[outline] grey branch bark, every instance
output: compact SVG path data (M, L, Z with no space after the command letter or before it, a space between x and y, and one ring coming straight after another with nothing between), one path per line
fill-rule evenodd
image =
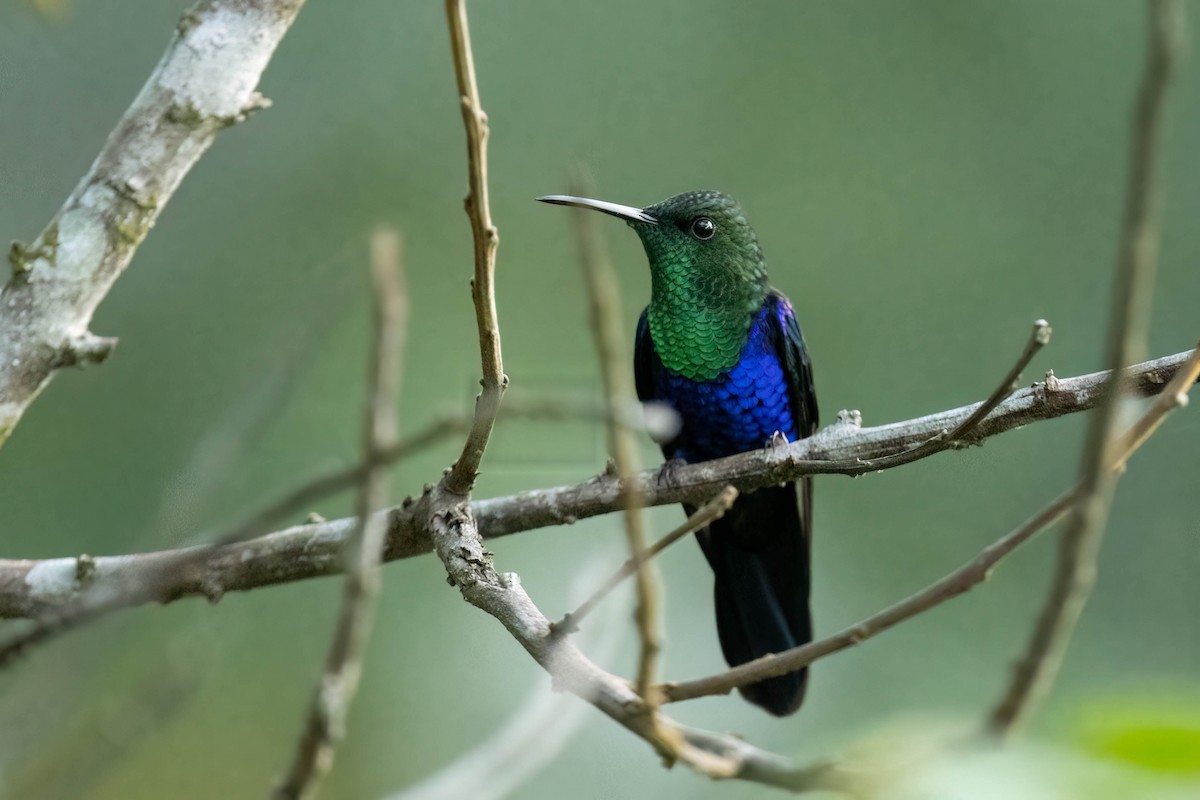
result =
M221 130L267 104L255 88L275 49L300 10L304 0L202 0L184 14L163 57L89 169L53 219L31 246L15 242L9 254L13 275L0 293L0 446L5 441L30 405L59 368L103 361L117 341L88 332L93 313L130 260L183 178Z
M968 419L978 403L910 420L873 427L859 426L856 414L843 414L838 422L812 437L778 448L678 468L669 484L658 481L658 471L640 472L635 481L647 505L702 503L731 483L742 492L817 472L862 472L868 469L829 469L830 464L843 465L876 459L912 448ZM135 594L136 602L167 601L186 596L203 596L215 601L221 594L339 573L341 549L356 523L354 517L292 527L213 551L207 558L178 573L153 597ZM80 556L40 560L0 559L0 618L34 618L54 614L96 596L106 597L141 583L138 577L178 560L179 550L102 557ZM547 488L471 502L471 509L484 538L494 538L532 529L565 524L619 509L618 482L603 474L574 485ZM1013 394L976 428L974 442L1035 422L1093 408L1108 374L1100 372L1067 379L1050 378ZM411 501L384 512L390 529L384 560L396 560L431 552L431 540ZM1131 391L1142 396L1158 395L1188 358L1189 351L1131 366L1124 374Z

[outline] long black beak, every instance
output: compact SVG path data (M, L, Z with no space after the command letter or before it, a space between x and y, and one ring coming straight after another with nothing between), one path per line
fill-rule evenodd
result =
M641 209L593 199L562 195L550 195L535 198L539 201L553 204L592 209L620 218L639 223L655 225L660 224L657 219Z

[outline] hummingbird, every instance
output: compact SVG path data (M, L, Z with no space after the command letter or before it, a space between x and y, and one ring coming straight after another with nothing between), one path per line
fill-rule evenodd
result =
M762 249L738 202L718 191L697 191L676 195L644 209L562 194L536 198L543 202L592 209L625 220L641 238L651 273L651 299L638 321L634 357L635 383L639 401L665 403L678 414L681 424L675 437L661 445L667 465L701 462L807 437L817 430L818 411L810 357L790 300L770 285ZM810 586L812 487L809 477L742 495L724 517L695 534L714 574L714 601L719 642L728 665L734 666L811 641ZM802 670L742 687L742 696L775 716L794 714L804 698L808 675Z

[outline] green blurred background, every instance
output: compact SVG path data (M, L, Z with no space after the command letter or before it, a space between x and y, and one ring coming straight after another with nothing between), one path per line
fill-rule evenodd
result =
M1128 119L1145 41L1142 3L1085 1L755 2L473 2L472 28L483 99L491 120L492 209L501 233L497 287L507 370L516 391L597 394L597 375L566 212L531 202L534 195L563 191L571 169L586 164L603 199L644 205L683 190L718 187L739 196L760 234L776 284L794 299L814 355L824 425L842 408L861 408L867 425L902 419L981 399L1016 356L1035 317L1052 321L1055 341L1024 378L1099 370L1123 191ZM381 222L402 229L413 305L401 418L404 431L471 404L478 368L470 298L463 136L440 2L309 1L259 86L275 107L224 133L188 177L95 318L94 331L122 338L116 356L102 367L59 375L0 453L0 554L11 558L120 553L186 542L323 467L354 461L368 337L367 236ZM0 790L21 798L261 797L285 765L330 633L340 585L329 579L121 614L50 644L0 675ZM1099 583L1050 703L1033 725L1034 740L1102 755L1119 751L1105 727L1127 710L1152 728L1200 729L1200 529L1195 508L1200 416L1180 412L1136 458L1117 495ZM827 634L919 588L1022 520L1072 480L1085 421L1077 416L1006 435L975 449L856 480L823 477L816 487L815 604L818 632ZM359 698L325 796L369 799L414 783L486 738L548 680L495 622L464 603L427 556L386 566L382 606ZM844 748L917 717L970 725L1001 688L1041 598L1055 549L1046 537L1011 559L978 591L815 667L807 705L797 717L776 721L735 698L709 698L672 709L684 722L743 733L754 743L805 760ZM159 57L185 3L138 0L75 1L48 14L12 0L0 6L0 238L33 240L71 190ZM1174 354L1195 342L1200 279L1200 108L1195 59L1185 67L1172 102L1166 230L1149 351ZM557 758L518 792L520 797L753 797L770 791L664 771L644 744L594 712ZM588 423L504 422L487 457L479 497L580 480L604 467L603 433ZM609 518L497 540L492 548L551 616L564 612L580 578L623 557L618 520ZM697 677L722 667L711 613L710 578L698 548L683 545L660 560L667 587L667 677ZM649 291L637 237L610 219L603 225L623 282L629 331ZM435 478L456 453L450 444L396 468L391 485L397 499ZM630 675L636 650L625 631L606 666ZM1197 781L1200 757L1193 749L1172 781ZM349 496L320 504L325 517L349 513ZM682 512L664 507L651 520L664 532Z

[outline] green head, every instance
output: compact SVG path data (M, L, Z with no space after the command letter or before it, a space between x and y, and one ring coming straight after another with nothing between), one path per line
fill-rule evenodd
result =
M712 379L736 363L754 316L769 291L765 262L755 234L734 198L716 191L697 191L678 195L643 209L571 196L549 196L537 198L544 202L588 208L625 219L641 239L649 261L652 280L652 298L647 312L650 331L663 365L696 380Z

